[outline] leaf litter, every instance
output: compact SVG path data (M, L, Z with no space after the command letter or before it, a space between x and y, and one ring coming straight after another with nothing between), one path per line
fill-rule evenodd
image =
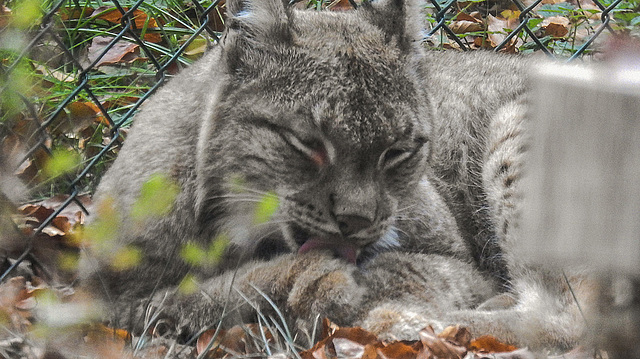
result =
M198 339L194 347L181 345L151 332L151 338L135 337L124 329L107 327L96 321L102 310L88 293L75 292L71 283L75 276L67 276L67 285L53 284L62 282L60 277L43 279L47 274L36 269L23 276L15 276L0 285L0 322L15 335L0 335L0 356L11 351L19 358L48 358L53 350L63 358L89 354L105 358L149 358L164 357L172 352L179 357L188 358L203 357L216 359L252 355L267 357L266 347L271 346L277 341L271 329L253 323L220 331L216 336L214 330L205 331ZM471 334L465 327L450 327L437 334L429 326L418 333L419 341L384 341L364 329L339 327L324 318L321 339L311 348L297 354L302 359L360 358L403 359L445 359L462 358L471 359L494 358L497 351L512 352L517 349L502 343L492 337L485 336L472 340ZM36 238L54 243L57 251L63 248L77 254L79 243L78 236L85 224L84 210L72 201ZM55 196L46 200L20 206L13 218L24 234L30 235L67 200L68 196ZM46 256L35 250L33 261L54 271L61 271L55 261L47 260ZM77 198L83 207L91 208L91 198L85 195ZM137 351L131 349L141 340L147 342ZM296 353L282 354L286 357L296 358ZM270 203L269 212L273 211L274 203ZM500 358L517 358L508 356L501 354ZM59 334L61 328L65 334Z

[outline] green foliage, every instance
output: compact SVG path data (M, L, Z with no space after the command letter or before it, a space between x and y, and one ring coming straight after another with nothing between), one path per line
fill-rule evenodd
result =
M541 6L537 13L543 17L548 17L561 15L570 14L575 8L575 6L569 3L563 2L564 3L550 4L545 4Z
M120 229L121 217L115 209L113 201L108 198L101 201L95 209L95 219L89 225L85 226L80 238L98 253L110 253L113 247L113 243L117 238Z
M254 214L254 224L261 224L269 221L273 215L277 210L279 206L279 197L273 192L268 192L264 194L256 206Z
M114 254L110 264L113 269L122 271L127 270L133 268L139 264L142 259L143 255L141 250L133 246L125 246L125 247L118 249Z
M40 7L41 5L39 0L23 0L15 2L14 13L16 14L12 20L12 26L19 29L26 29L32 27L43 15Z
M51 178L54 178L70 172L74 170L81 162L81 158L79 154L73 151L62 149L58 149L53 151L52 156L46 164L45 169L44 167L45 174Z
M210 245L206 248L192 242L185 244L182 248L180 254L182 259L189 265L200 267L213 267L219 263L225 250L229 243L229 239L224 235L220 235L211 241Z
M135 221L141 222L150 217L156 217L163 216L169 213L179 192L179 187L176 183L165 176L160 174L155 174L143 184L140 195L133 206L130 214L131 218Z
M178 285L178 292L184 295L187 295L195 293L198 289L198 281L196 277L192 274L187 274Z

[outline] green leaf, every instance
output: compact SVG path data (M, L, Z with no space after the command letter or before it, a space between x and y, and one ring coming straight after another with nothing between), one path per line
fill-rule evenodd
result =
M132 246L129 246L119 249L114 255L111 264L112 268L119 270L125 270L130 269L138 265L142 258L142 251L138 248Z
M545 17L555 16L559 14L565 14L575 9L575 6L569 3L563 2L564 3L552 4L546 4L542 5L538 11L538 14Z
M216 266L219 262L230 241L225 235L218 235L211 243L207 249L205 249L197 244L192 242L187 243L181 248L180 255L183 260L188 264L194 266Z
M36 20L37 20L42 16L42 12L40 8L40 0L23 0L19 2L18 1L17 6L14 10L15 15L12 24L14 26L21 29L26 29L36 24Z
M255 209L254 216L254 224L261 224L266 222L270 220L270 219L279 207L279 197L273 192L267 192L261 199L257 205Z
M180 283L179 282L178 289L179 293L184 294L182 295L187 295L195 293L198 289L198 282L196 277L192 274L187 274Z
M105 198L99 202L96 208L94 221L84 227L82 234L82 240L86 241L88 246L92 248L96 252L102 255L106 255L113 250L113 245L118 236L120 223L120 217L117 212L112 198Z
M530 18L527 23L528 27L532 29L541 24L544 20L545 19L539 18Z
M67 150L62 149L58 149L53 151L52 157L48 160L45 166L44 171L47 176L51 178L54 178L64 174L70 172L75 168L81 163L81 158L79 154L75 152Z
M182 258L186 263L190 265L197 266L202 265L206 258L206 251L196 244L191 242L184 245L181 249L180 254Z
M212 242L207 252L206 257L207 264L214 265L218 264L230 242L230 240L224 235L218 235Z
M140 195L134 204L131 211L131 217L136 221L142 221L150 217L157 217L165 215L169 213L179 192L179 187L175 182L160 174L152 175L152 177L143 184Z

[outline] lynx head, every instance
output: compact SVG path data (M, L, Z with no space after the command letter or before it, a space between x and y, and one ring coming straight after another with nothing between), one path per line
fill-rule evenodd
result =
M223 70L221 90L212 106L207 132L200 141L199 176L200 216L206 221L223 213L217 224L232 233L233 241L252 244L260 256L281 250L305 252L315 249L327 249L353 263L363 254L381 247L397 245L398 234L394 224L399 210L413 196L427 164L430 127L421 82L423 68L421 64L419 5L413 1L389 0L366 2L357 10L344 12L296 11L287 6L283 0L227 0L227 30L220 44L220 59ZM278 194L280 206L269 222L247 228L246 223L256 199L268 190ZM238 181L239 177L243 190L237 191Z

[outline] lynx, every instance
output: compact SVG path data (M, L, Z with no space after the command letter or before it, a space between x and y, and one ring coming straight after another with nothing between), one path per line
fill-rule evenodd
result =
M520 182L526 146L527 91L525 70L531 60L486 53L448 53L425 51L421 42L423 5L417 0L381 0L363 3L356 11L339 12L294 10L283 0L227 0L227 31L210 53L162 87L142 108L115 163L104 176L95 196L99 203L111 203L120 217L117 244L138 247L144 255L138 267L124 271L110 268L104 254L88 252L96 272L88 275L87 284L99 288L116 315L113 319L136 325L148 304L181 331L192 333L223 320L225 325L256 321L256 313L274 310L271 300L297 332L310 331L316 318L326 316L342 325L359 325L385 338L411 339L426 325L466 324L475 334L493 334L511 342L529 346L566 347L576 344L583 332L582 319L564 280L559 276L523 266L520 259L512 256L522 195ZM170 179L180 188L168 214L147 219L143 226L129 218L144 183L157 174ZM206 247L221 236L230 240L221 262L211 267L190 265L179 254L188 242ZM256 225L252 218L256 204L266 195L277 196L279 205L270 219ZM174 288L190 273L201 280L196 293L184 294ZM590 292L579 275L571 278L579 300Z

